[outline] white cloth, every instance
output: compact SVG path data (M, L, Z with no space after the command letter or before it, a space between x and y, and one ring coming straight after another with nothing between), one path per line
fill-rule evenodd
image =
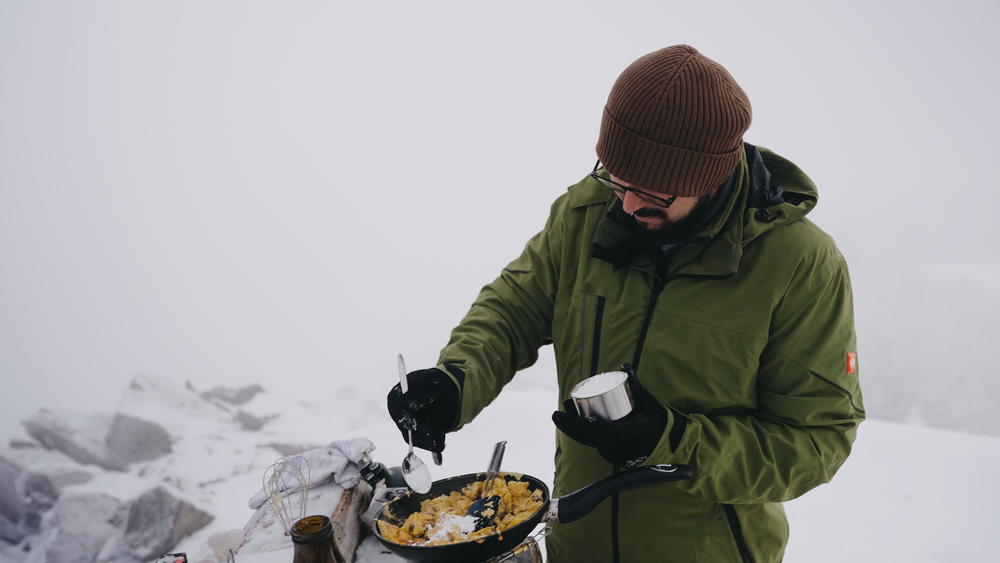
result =
M298 467L307 481L308 487L332 481L347 489L356 486L361 480L360 469L368 464L371 459L370 453L377 448L368 438L355 438L349 440L335 441L322 448L311 450L290 458L288 461ZM300 482L289 475L284 479L281 494L285 496L300 489ZM267 497L263 489L253 495L249 500L249 507L256 510L266 502Z

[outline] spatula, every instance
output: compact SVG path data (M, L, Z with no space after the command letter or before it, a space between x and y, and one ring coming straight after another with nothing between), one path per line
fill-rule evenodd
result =
M501 499L498 495L491 495L494 479L498 475L505 448L506 441L500 441L495 446L486 474L482 496L469 507L465 515L475 517L475 530L479 530L491 525L497 515Z

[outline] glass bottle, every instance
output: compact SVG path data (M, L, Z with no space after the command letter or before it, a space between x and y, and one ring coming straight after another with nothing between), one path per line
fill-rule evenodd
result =
M291 533L294 548L293 563L343 563L335 551L333 540L333 528L330 519L325 516L318 515L302 518L293 525Z

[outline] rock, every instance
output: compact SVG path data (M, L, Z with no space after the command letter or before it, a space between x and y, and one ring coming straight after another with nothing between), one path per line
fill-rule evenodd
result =
M184 537L204 527L214 518L210 515L199 510L189 503L175 497L162 487L158 487L143 494L132 502L124 537L125 542L133 556L144 561L149 560L167 553Z
M25 507L25 515L21 526L31 533L37 533L41 526L42 516L50 509L56 505L59 494L52 480L46 475L25 471L18 478L18 488Z
M22 470L18 467L5 461L0 461L0 521L0 538L11 543L18 543L26 536L39 532L43 514L55 505L58 497L58 492L50 479L44 475Z
M136 558L131 552L122 535L116 534L108 538L96 556L95 563L111 562L116 563L144 563L141 559Z
M264 427L267 419L262 419L255 416L242 410L239 410L235 417L240 424L243 430L257 431Z
M121 465L127 465L134 462L152 460L172 452L170 437L164 428L155 423L132 416L119 413L114 416L109 430L105 438L105 443Z
M45 449L41 447L31 448L13 448L6 450L0 449L0 461L5 461L21 469L23 473L42 475L50 481L58 493L66 486L85 483L91 480L94 474L102 473L103 469L93 466L83 466L59 451Z
M119 504L119 500L108 495L92 493L61 498L54 508L51 517L46 517L40 541L36 541L29 559L31 563L93 563L100 551L108 540L122 532L107 522Z
M221 402L205 400L198 393L186 388L167 378L147 373L141 373L134 376L119 403L115 413L157 424L168 434L172 449L179 447L178 441L197 432L204 432L211 426L211 432L227 431L237 426L229 406Z
M19 481L19 487L27 509L42 513L55 506L58 499L59 494L52 480L46 475L30 472L23 472Z
M119 506L108 520L108 522L114 526L123 530L126 528L131 507L131 501L119 505Z
M0 515L13 522L17 522L23 517L24 509L24 504L17 491L17 480L21 473L21 469L7 462L0 461Z
M209 391L199 394L206 400L217 399L233 405L240 405L249 402L256 394L265 391L260 385L252 385L236 389L230 389L221 387L217 387Z
M29 435L48 448L58 450L82 464L93 464L109 470L122 471L124 467L105 445L104 440L111 422L110 417L69 413L55 413L43 408L22 423Z
M16 449L41 448L40 444L34 441L20 439L11 439L9 443L11 448Z
M16 544L25 538L29 533L21 524L25 517L26 512L24 504L18 492L17 481L22 470L11 464L0 460L0 540Z
M16 523L9 520L0 514L0 540L13 544L18 544L31 534L28 531L24 529Z

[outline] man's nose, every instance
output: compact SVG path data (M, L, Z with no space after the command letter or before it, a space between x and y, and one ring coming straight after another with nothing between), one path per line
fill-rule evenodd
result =
M640 209L653 206L654 205L644 200L631 191L627 191L622 201L623 203L623 209L626 213L631 214Z

